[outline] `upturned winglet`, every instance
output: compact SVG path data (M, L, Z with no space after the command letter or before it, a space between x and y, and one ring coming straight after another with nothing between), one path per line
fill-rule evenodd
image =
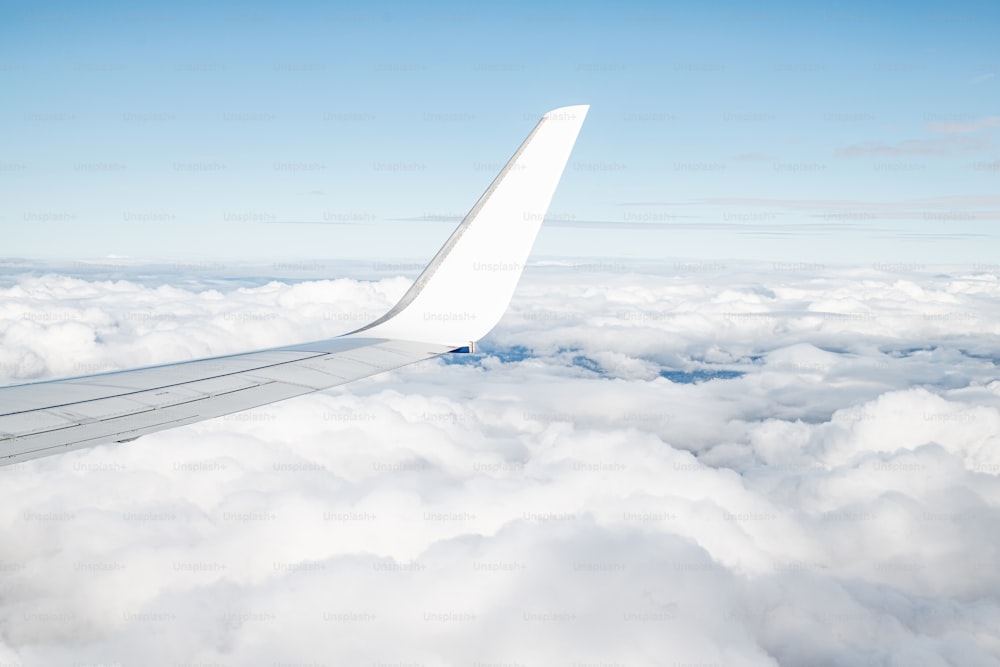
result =
M469 347L489 332L505 313L588 110L588 104L558 108L545 114L437 254L398 303L378 320L347 335L406 340Z

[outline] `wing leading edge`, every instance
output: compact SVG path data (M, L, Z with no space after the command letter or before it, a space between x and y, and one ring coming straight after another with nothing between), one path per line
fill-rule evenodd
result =
M0 466L109 442L126 442L142 435L252 408L349 382L468 346L489 332L505 312L589 107L584 105L560 108L546 114L402 299L382 317L360 329L332 339L244 353L101 374L0 387Z

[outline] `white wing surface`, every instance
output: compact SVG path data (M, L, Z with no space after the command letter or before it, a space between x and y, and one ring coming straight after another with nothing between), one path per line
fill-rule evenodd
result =
M589 107L573 106L550 111L542 119L399 303L372 324L337 338L258 351L87 376L0 387L0 466L103 443L129 441L142 435L248 409L338 385L469 346L490 331L504 314Z

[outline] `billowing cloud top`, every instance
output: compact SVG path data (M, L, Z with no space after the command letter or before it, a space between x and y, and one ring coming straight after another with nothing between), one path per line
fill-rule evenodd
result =
M116 445L0 468L0 665L148 664L150 654L166 665L497 665L996 664L1000 542L1000 382L996 380L997 278L994 272L921 272L900 264L842 270L803 264L738 266L704 262L648 266L596 261L530 265L509 314L483 344L484 356L431 361L341 388ZM10 382L109 370L326 337L357 327L384 311L407 289L408 279L266 282L157 277L137 269L116 280L28 272L6 276L0 289L0 376Z

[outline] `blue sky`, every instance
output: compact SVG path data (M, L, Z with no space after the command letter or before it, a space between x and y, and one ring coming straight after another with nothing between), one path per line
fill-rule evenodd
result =
M875 8L864 2L806 9L788 2L757 9L726 3L705 7L635 2L616 5L516 3L482 7L459 3L414 4L224 3L138 7L130 3L36 3L4 6L0 19L0 81L5 94L0 180L3 257L50 258L100 257L272 259L425 259L434 252L544 111L585 102L593 106L536 247L536 256L738 259L846 263L985 263L997 257L1000 102L996 40L1000 9L994 4L915 4Z

